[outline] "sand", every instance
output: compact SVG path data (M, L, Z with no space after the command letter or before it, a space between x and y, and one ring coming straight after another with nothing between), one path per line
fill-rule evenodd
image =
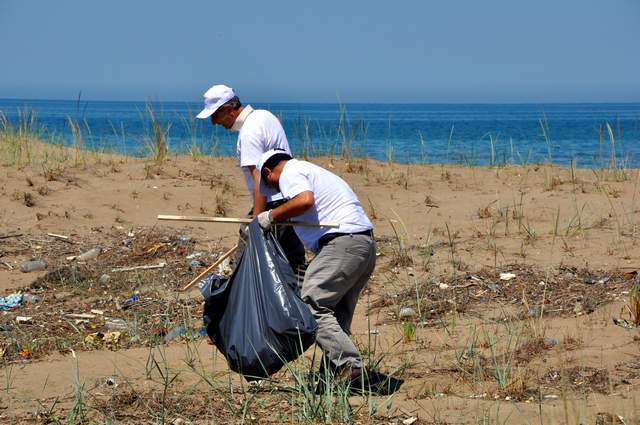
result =
M342 176L354 189L375 226L379 255L374 278L361 298L352 327L355 340L381 362L382 369L405 379L405 384L393 397L350 398L352 406L363 406L344 417L330 416L331 423L350 419L366 423L462 423L636 423L640 418L635 401L640 381L640 364L637 360L639 335L626 308L640 254L638 243L638 170L584 170L542 165L475 168L453 165L408 165L339 158L313 158L314 162ZM105 417L122 424L149 421L215 423L299 421L300 397L281 389L292 378L283 371L269 390L249 391L236 374L228 374L224 360L204 338L179 338L151 350L150 330L136 341L131 330L122 332L117 342L91 345L83 341L87 334L107 331L102 317L76 323L63 315L102 308L105 316L147 319L155 314L174 317L187 311L197 328L201 309L198 293L180 294L176 291L203 269L189 268L188 254L198 253L205 264L235 244L237 225L157 221L158 214L242 217L251 205L242 176L232 158L173 156L160 165L143 159L92 153L75 160L0 167L0 296L29 289L43 300L0 315L4 364L0 373L0 423L36 423L78 417L78 405L87 407L87 417L102 422ZM40 289L31 283L55 268L70 264L66 259L99 244L107 248L103 255L80 266L87 275L80 288L51 282ZM156 264L164 260L168 265L163 269L121 274L108 272L115 266ZM20 273L19 263L32 258L45 258L51 265L45 272ZM39 335L31 353L20 353L15 343L23 335ZM148 304L122 310L127 294L150 298ZM14 323L17 315L31 315L39 322L19 326ZM415 315L399 318L402 308L413 308ZM111 284L98 283L103 273L111 274ZM162 371L177 378L164 386ZM48 233L68 236L73 243L50 237ZM180 251L179 236L192 238ZM500 273L514 273L512 280L500 280Z

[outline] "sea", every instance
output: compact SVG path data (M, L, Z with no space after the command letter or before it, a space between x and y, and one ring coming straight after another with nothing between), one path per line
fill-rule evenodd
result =
M363 157L409 164L416 163L459 164L474 166L514 164L552 163L566 165L573 163L578 167L640 167L640 103L494 104L408 104L254 103L252 107L270 110L282 121L294 156L307 157L330 155L337 157ZM157 135L164 137L172 153L231 156L236 154L237 134L194 117L201 109L201 102L156 102L0 99L0 112L13 129L26 126L50 142L81 145L100 151L114 151L136 156L150 155Z

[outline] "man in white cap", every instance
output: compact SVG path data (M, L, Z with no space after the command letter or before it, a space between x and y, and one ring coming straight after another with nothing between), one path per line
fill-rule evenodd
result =
M287 202L271 210L260 213L257 218L261 227L267 230L276 222L293 218L300 221L319 222L328 221L340 223L340 228L293 226L305 246L316 254L307 269L301 289L301 297L309 306L318 324L316 340L329 364L324 367L349 380L350 384L357 389L364 383L368 390L383 393L393 392L400 385L397 380L381 379L382 374L364 373L361 355L349 336L352 320L360 292L366 285L375 267L376 249L372 225L356 195L344 180L332 173L312 163L294 159L284 150L271 150L263 154L257 166L261 173L260 190L266 193L274 189L282 193Z
M232 88L222 85L214 85L204 93L204 108L196 117L202 119L210 119L213 125L220 125L229 130L238 132L237 147L236 151L240 166L245 176L247 187L253 198L252 209L250 213L253 217L257 217L261 212L274 208L284 202L281 194L275 192L265 196L259 190L260 173L256 168L262 154L271 149L281 149L290 154L289 144L283 128L278 119L269 111L259 109L255 110L249 105L243 106ZM304 247L290 226L279 226L276 235L294 271L298 271L299 267L305 263L305 254ZM241 239L236 260L239 259L244 246Z

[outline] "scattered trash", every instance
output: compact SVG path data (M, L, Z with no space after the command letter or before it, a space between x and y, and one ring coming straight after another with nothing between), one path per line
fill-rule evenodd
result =
M117 331L112 331L105 333L102 338L102 341L106 344L110 345L112 349L116 349L119 342L121 336L121 332Z
M104 285L110 282L111 278L110 275L106 274L102 274L99 279L99 283Z
M40 301L40 297L39 297L36 295L31 294L27 293L22 295L22 302L25 303L36 303Z
M37 289L48 288L53 283L67 281L76 284L86 281L89 277L89 271L87 268L74 263L75 264L61 266L49 271L44 275L39 277L32 282L30 286L33 289Z
M636 278L638 274L638 271L636 270L632 271L626 272L624 273L624 277L626 280L630 280Z
M76 257L77 262L78 261L86 261L97 258L104 250L105 249L101 246L99 245L83 253Z
M71 240L69 236L62 235L58 234L51 233L47 233L47 236L52 237L56 239L61 240L65 242L73 244L74 242Z
M587 276L582 280L587 284L603 284L610 280L609 276L604 278L598 279L591 276Z
M516 275L512 273L500 273L500 280L508 281L516 277Z
M28 273L30 272L43 270L47 268L48 267L48 263L44 260L31 260L33 261L28 261L21 263L20 268L20 270L24 273Z
M494 283L488 283L487 286L491 291L496 292L500 290L500 286Z
M413 318L417 316L417 312L413 308L409 307L405 307L400 310L399 314L399 318L402 319L408 319Z
M134 295L128 299L124 301L121 307L122 310L125 310L129 308L138 301L140 300L140 297L138 295Z
M402 424L405 425L411 425L418 421L418 418L414 416L411 417L406 419L402 421Z
M439 285L439 289L444 290L449 288L449 285L445 283L440 283Z
M192 260L190 263L190 267L193 268L197 268L206 266L206 263L203 262L199 260Z
M180 236L178 239L180 246L185 247L193 240L190 237L186 236Z
M84 341L85 344L91 346L96 346L101 342L104 335L100 332L94 332L96 333L92 333L85 336Z
M231 274L232 270L231 265L231 258L227 258L218 266L218 270L219 274L223 275L227 275Z
M633 328L632 324L630 323L625 319L621 319L613 318L613 322L615 325L623 327L623 328L628 330Z
M559 398L558 395L552 394L548 394L550 395L546 395L542 398L547 399L557 399Z
M97 315L103 315L105 311L96 309L91 309L90 312Z
M0 310L4 310L3 311L15 309L21 305L23 297L23 295L18 293L14 293L5 297L0 297Z
M18 324L31 324L32 322L32 317L28 316L17 316L16 319L15 319Z
M85 313L69 313L64 315L67 317L77 319L91 319L97 317L93 314Z
M548 338L544 338L544 340L543 340L545 345L554 346L556 346L560 344L560 342L558 339Z
M537 284L540 286L544 286L546 285L545 281L541 281Z
M161 262L161 263L154 265L149 265L139 266L129 267L115 268L111 270L112 273L117 272L122 272L140 270L144 270L162 268L166 266L166 262Z
M195 252L185 257L188 259L192 259L201 257L204 254L201 252Z
M95 258L99 256L103 251L103 250L102 246L97 246L83 253L76 257L75 256L75 260L80 261L87 261Z
M179 325L164 336L164 340L166 344L167 343L174 339L183 335L186 333L186 329L183 325Z
M200 337L204 337L207 336L206 327L201 327L198 332L198 333Z
M19 354L22 358L26 358L30 357L31 353L31 351L28 347L24 347L20 350Z
M118 385L114 377L107 377L105 381L105 385L108 387L115 388L113 389L117 388Z
M125 320L121 319L111 319L106 321L105 325L107 329L114 330L120 330L127 329L127 324Z

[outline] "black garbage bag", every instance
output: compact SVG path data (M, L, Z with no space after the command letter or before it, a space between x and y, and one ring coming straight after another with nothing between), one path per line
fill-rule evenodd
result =
M199 287L205 298L204 317L207 333L215 345L226 358L230 369L242 374L248 380L265 378L280 370L285 363L294 360L315 341L317 325L308 307L300 298L296 278L279 244L270 232L265 234L255 219L249 225L247 245L237 267L228 281L216 275L211 275L200 283Z

